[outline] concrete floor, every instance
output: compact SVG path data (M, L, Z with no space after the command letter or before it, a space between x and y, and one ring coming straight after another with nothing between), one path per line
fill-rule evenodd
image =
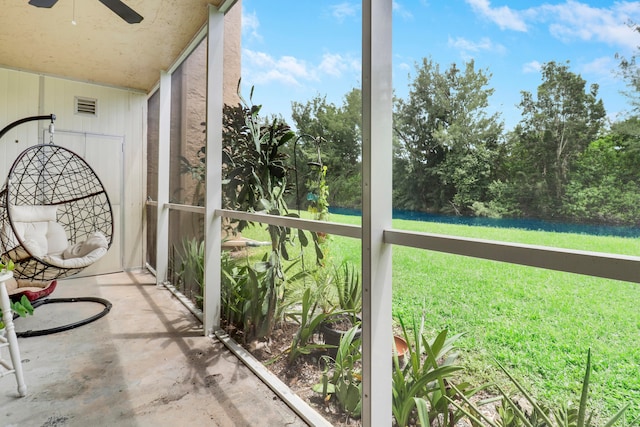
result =
M39 337L18 338L28 391L26 397L18 398L15 376L10 375L0 379L0 426L50 427L59 426L300 426L307 425L217 340L203 336L201 325L168 290L157 288L151 275L141 272L115 274L60 281L52 297L69 297L92 296L108 299L114 306L107 316L87 325L67 331ZM98 303L46 304L38 308L33 317L16 320L16 331L42 329L65 323L73 316L90 315L103 309Z

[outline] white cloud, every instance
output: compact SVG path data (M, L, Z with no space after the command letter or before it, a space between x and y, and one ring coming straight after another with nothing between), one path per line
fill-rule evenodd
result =
M640 2L621 1L605 7L597 7L575 0L567 0L562 3L552 4L544 4L540 6L517 10L506 6L492 7L489 0L465 0L476 13L492 21L502 29L508 29L518 31L528 31L528 21L546 24L551 35L565 42L571 42L575 40L590 41L595 41L622 48L628 52L632 52L640 43L640 34L629 27L628 22L640 22Z
M625 1L621 2L617 2L615 5L615 9L621 13L631 15L637 15L640 11L640 4L636 1L628 2L630 1Z
M354 59L337 54L326 53L324 54L321 62L318 67L318 72L334 77L342 77L343 73L350 71L354 71L358 72L361 69L359 61Z
M308 66L305 62L290 56L286 56L276 59L266 53L253 51L248 49L243 49L243 56L245 63L243 63L243 74L251 81L256 84L263 84L273 82L279 82L287 86L301 86L303 81L317 80L317 76Z
M602 57L597 58L590 62L582 65L579 67L579 71L587 77L585 77L587 81L592 81L597 83L601 86L608 86L620 84L621 79L617 72L618 68L618 64L614 58L609 56Z
M342 72L345 68L345 64L341 55L337 54L325 54L318 68L326 74L331 75L337 77L341 76Z
M502 30L507 29L516 31L527 32L527 26L519 11L515 11L507 6L504 6L492 8L488 0L465 0L475 12L480 14L497 24Z
M453 39L449 36L448 43L449 47L459 50L461 55L465 58L468 59L478 52L485 51L503 54L506 50L503 45L493 43L488 37L484 37L479 41L473 41L460 37Z
M242 10L241 25L241 30L243 35L247 35L252 38L262 42L262 36L259 34L258 29L260 25L259 20L255 12L249 13L245 13L244 7Z
M568 0L564 3L556 5L545 5L540 7L537 12L541 20L548 22L550 33L555 37L566 42L577 40L589 41L593 40L633 51L640 44L640 34L629 27L627 23L631 21L637 22L640 18L640 3L636 2L631 3L627 2L614 3L611 7L601 8L595 7L573 0Z
M413 14L401 4L398 1L394 0L392 3L392 12L406 20L413 20Z
M405 62L401 62L403 63L398 64L398 68L403 71L407 71L408 72L412 70L412 69L411 65Z
M277 63L277 68L299 78L308 79L313 79L313 73L309 71L307 66L305 62L291 56L284 56L279 59Z
M328 76L333 79L341 78L347 73L359 74L361 70L361 65L359 60L344 55L328 53L324 54L318 66L292 56L283 56L277 59L266 53L245 49L243 49L243 80L250 81L255 84L263 84L277 82L290 87L301 87L310 82L320 82L323 76Z
M604 56L595 59L578 67L578 71L581 73L597 77L601 79L609 80L613 79L613 71L617 66L617 64L612 57ZM525 73L539 73L543 65L538 61L534 60L524 64L521 70Z
M585 73L594 74L607 77L611 77L613 71L617 66L617 64L612 57L607 57L603 57L597 58L581 67L581 71Z
M332 15L340 22L344 21L345 18L354 17L357 15L358 9L358 5L352 3L344 2L330 7Z
M524 73L536 73L540 71L541 69L542 64L535 60L524 64L522 69Z

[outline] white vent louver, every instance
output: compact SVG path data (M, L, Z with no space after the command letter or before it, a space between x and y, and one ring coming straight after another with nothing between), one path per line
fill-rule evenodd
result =
M97 116L97 99L81 97L75 97L75 113L78 114Z

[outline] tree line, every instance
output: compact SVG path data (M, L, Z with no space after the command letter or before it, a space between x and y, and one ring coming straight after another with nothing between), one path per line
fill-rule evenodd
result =
M406 98L394 99L393 166L393 207L399 209L449 214L500 217L529 217L598 223L640 225L640 75L635 57L620 59L620 74L628 84L632 114L614 123L608 123L604 103L598 97L598 84L589 84L566 63L548 62L541 67L542 82L535 93L522 91L518 106L522 117L514 128L506 132L499 113L489 113L489 99L495 90L490 87L491 72L476 68L473 61L466 62L461 69L455 63L444 69L428 57L418 64ZM295 146L288 147L290 158L295 156L298 197L290 196L290 202L305 209L307 198L298 194L313 194L318 162L325 166L329 206L360 208L361 202L361 89L353 89L344 96L342 106L327 102L326 97L318 96L305 103L292 102L292 118L300 136Z

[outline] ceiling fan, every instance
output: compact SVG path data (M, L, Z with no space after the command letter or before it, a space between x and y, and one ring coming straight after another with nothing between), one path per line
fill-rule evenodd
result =
M143 17L120 0L98 0L103 4L128 23L131 24L140 23L143 19ZM58 0L29 0L29 4L36 7L46 8L50 8L56 4Z

